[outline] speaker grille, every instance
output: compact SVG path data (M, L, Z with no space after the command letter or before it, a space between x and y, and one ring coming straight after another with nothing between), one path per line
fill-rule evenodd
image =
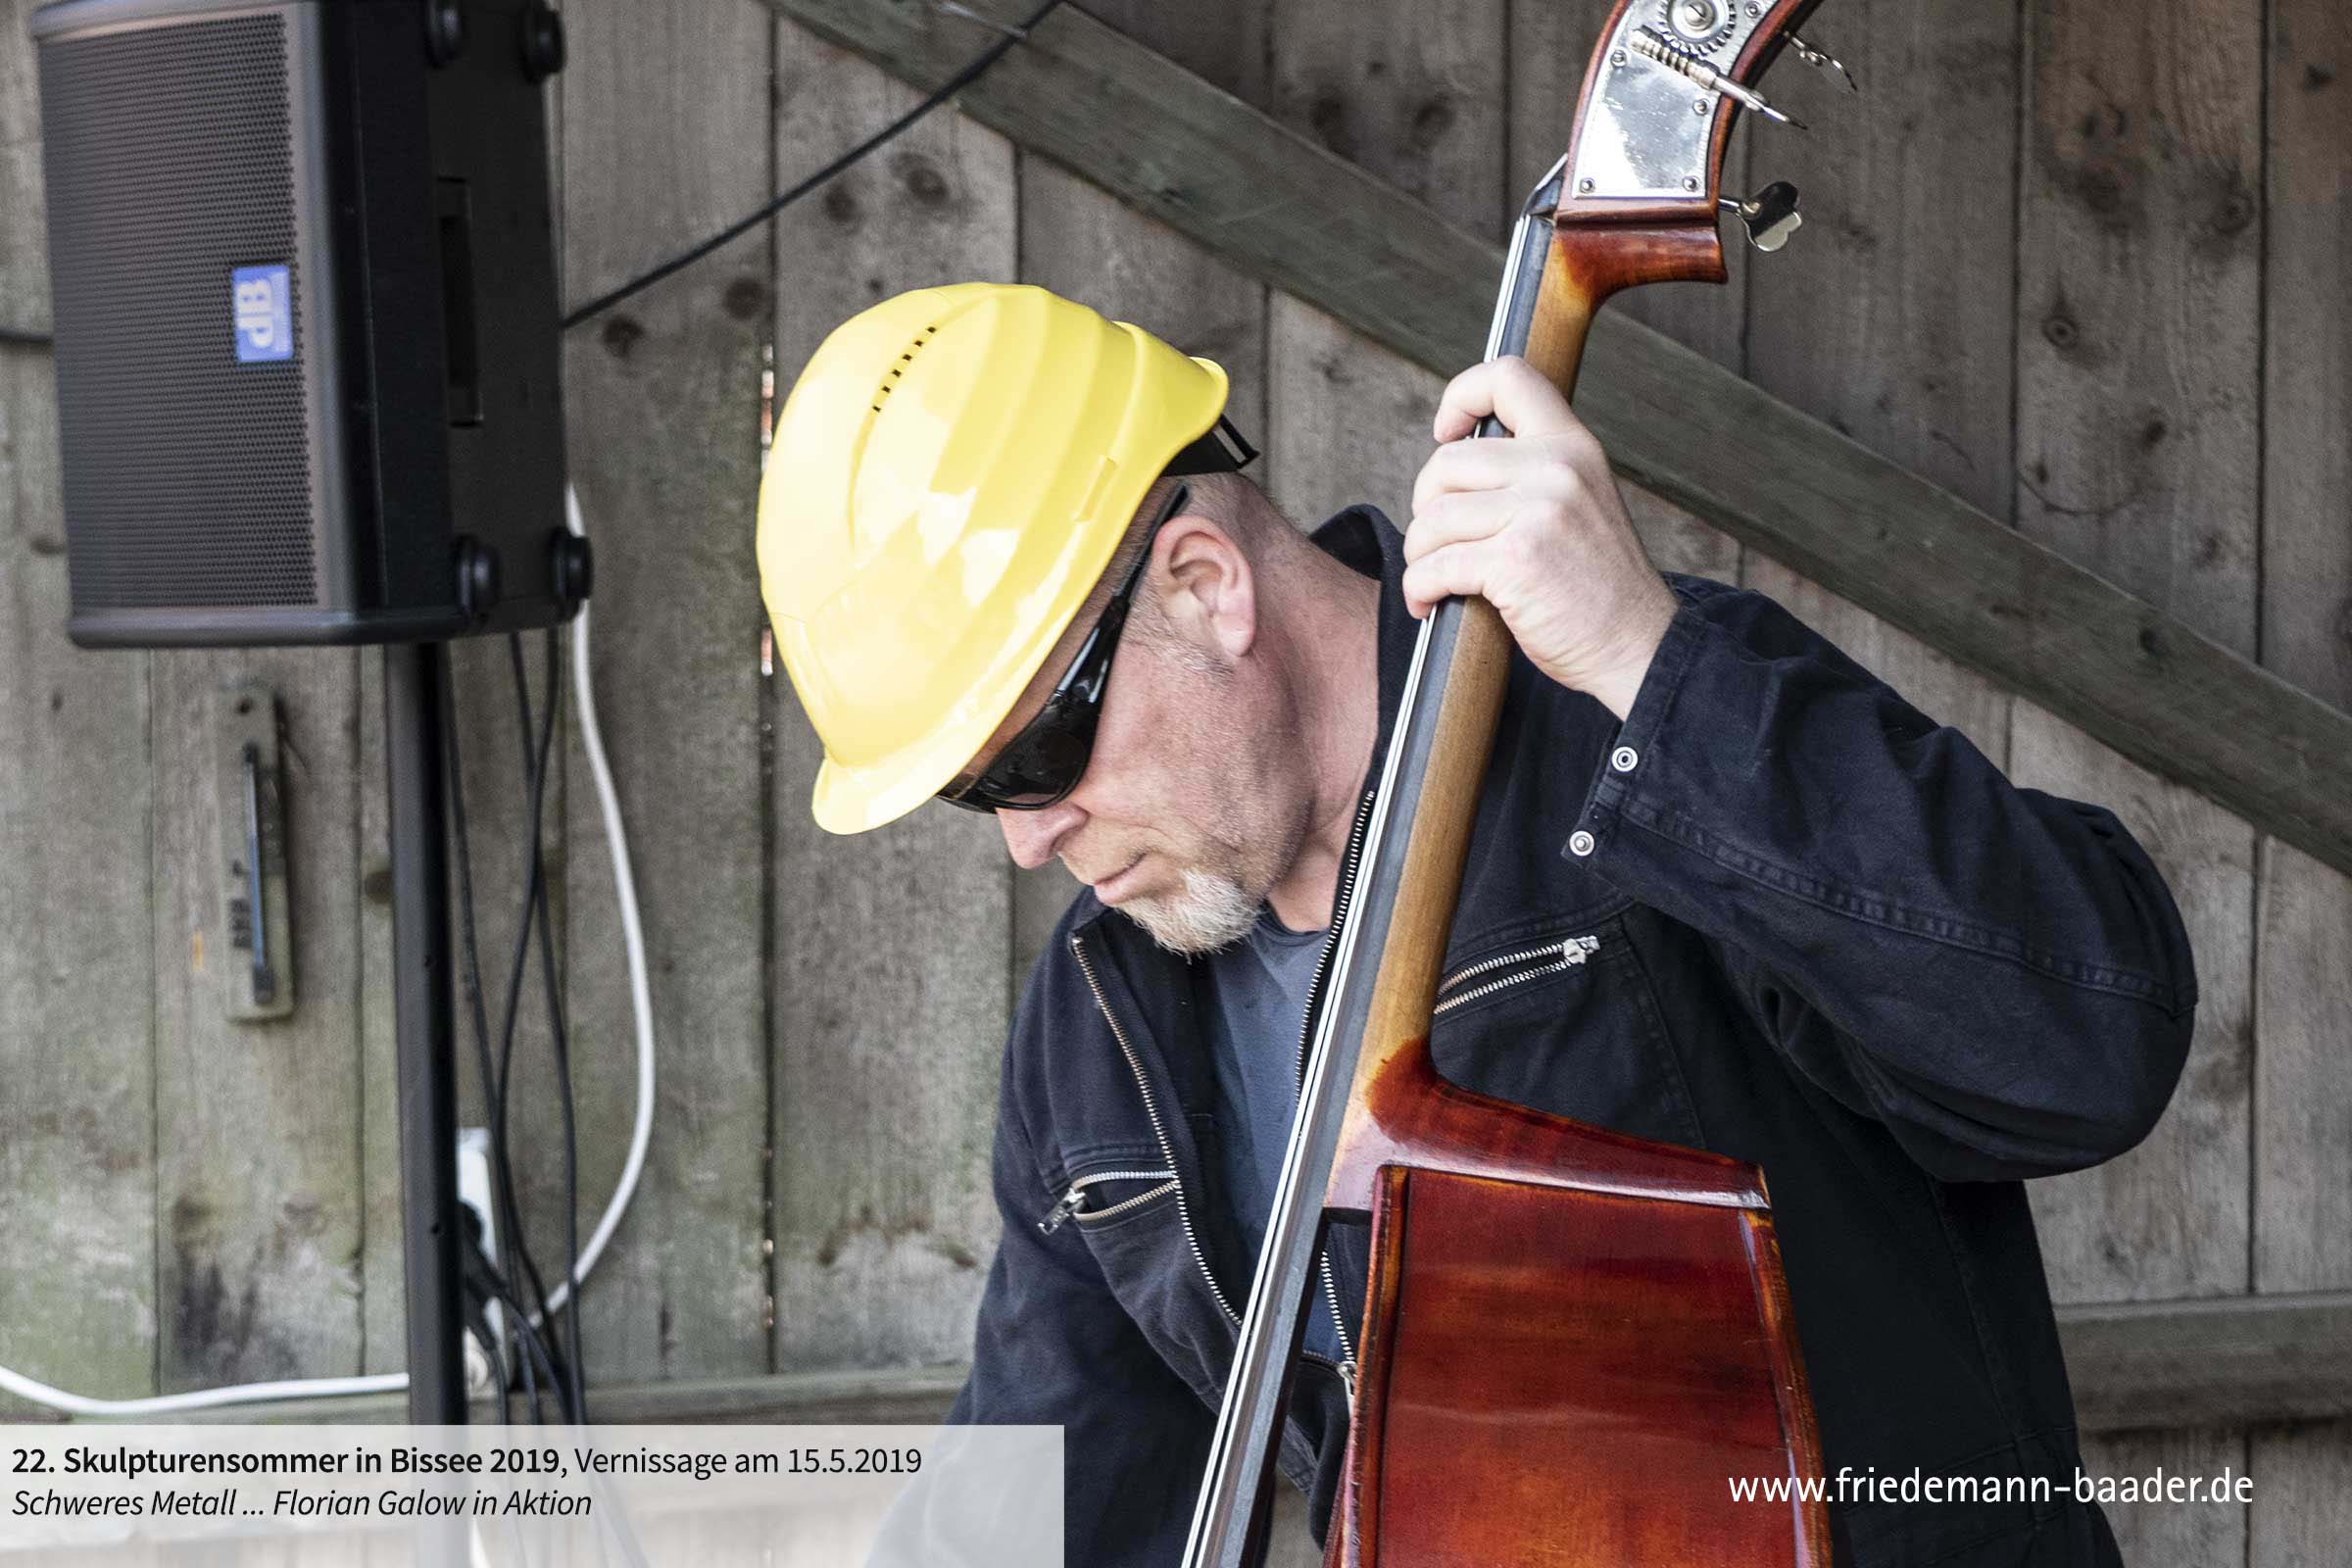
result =
M305 384L309 350L303 331L284 18L254 14L48 42L39 50L70 569L75 610L305 606L318 602ZM232 308L232 272L253 266L284 266L291 288L292 357L240 363Z

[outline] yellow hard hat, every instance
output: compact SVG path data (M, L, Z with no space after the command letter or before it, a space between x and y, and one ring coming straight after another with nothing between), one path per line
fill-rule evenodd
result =
M911 291L865 310L832 331L804 368L775 424L760 490L756 537L762 594L786 670L825 751L810 802L816 822L836 834L868 830L906 813L954 778L1004 719L1108 564L1148 490L1174 457L1217 425L1229 391L1225 371L1208 361L1188 358L1147 332L1034 286L965 283Z

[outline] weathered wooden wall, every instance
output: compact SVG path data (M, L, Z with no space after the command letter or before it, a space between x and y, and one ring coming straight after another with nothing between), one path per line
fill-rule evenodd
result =
M764 367L781 384L841 316L901 287L962 277L1028 278L1088 300L1225 363L1275 497L1303 520L1362 498L1401 511L1439 381L953 112L941 113L754 237L574 333L565 362L572 467L602 556L596 614L600 701L633 832L663 1057L654 1154L636 1206L586 1296L590 1371L611 1383L956 1361L994 1235L984 1179L996 1058L1014 989L1069 889L1060 872L1014 873L987 824L929 810L857 841L820 835L804 808L816 748L782 679L761 677L751 532ZM1789 60L1772 85L1815 131L1741 130L1734 180L1795 179L1812 220L1782 255L1735 258L1732 287L1651 289L1623 308L2340 706L2352 706L2352 21L2324 0L2198 0L2119 23L2082 1L1838 0L1818 26L1864 81L1856 101ZM47 353L0 346L0 1363L97 1395L396 1367L402 1360L378 681L371 654L85 654L70 648ZM2193 926L2203 992L2195 1055L2165 1124L2126 1159L2034 1190L2054 1290L2063 1300L2143 1300L2352 1288L2352 1090L2331 1067L2352 1029L2352 885L1665 504L1633 497L1660 562L1772 591L2030 783L2112 804L2167 869ZM913 100L907 88L745 1L568 0L571 62L554 91L565 294L582 300L732 218ZM1220 0L1184 7L1092 0L1088 9L1471 228L1498 234L1519 191L1553 157L1603 0ZM232 671L274 680L286 705L303 1010L281 1026L221 1024L189 944L210 888L199 697ZM2094 1472L2249 1470L2252 1506L2115 1509L2134 1562L2298 1564L2352 1537L2352 1429L2325 1424L2100 1437L2085 1447ZM549 832L582 1121L582 1225L598 1213L625 1150L632 1078L627 994L596 805L575 741ZM458 656L485 957L500 965L514 932L521 774L503 645ZM22 0L0 12L0 326L46 324L36 108ZM540 1257L559 1245L546 1033L533 1022L519 1053L516 1141Z

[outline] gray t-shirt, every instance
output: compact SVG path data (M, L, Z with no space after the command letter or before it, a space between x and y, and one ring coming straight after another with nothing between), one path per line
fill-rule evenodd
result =
M1326 931L1294 932L1283 926L1269 907L1263 907L1247 937L1206 959L1210 1006L1204 1009L1225 1186L1239 1231L1252 1260L1260 1253L1297 1104L1298 1045L1315 969L1328 935ZM1306 1306L1305 1348L1336 1361L1343 1359L1335 1324L1319 1288Z

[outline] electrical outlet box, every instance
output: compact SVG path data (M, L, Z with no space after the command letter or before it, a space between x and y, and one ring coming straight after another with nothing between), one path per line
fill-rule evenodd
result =
M490 1163L490 1142L487 1128L462 1128L457 1143L459 1202L472 1210L479 1222L482 1251L495 1268L501 1264ZM466 1350L467 1385L471 1393L492 1393L494 1360L469 1331ZM503 1304L494 1300L486 1304L485 1311L492 1336L504 1343Z

